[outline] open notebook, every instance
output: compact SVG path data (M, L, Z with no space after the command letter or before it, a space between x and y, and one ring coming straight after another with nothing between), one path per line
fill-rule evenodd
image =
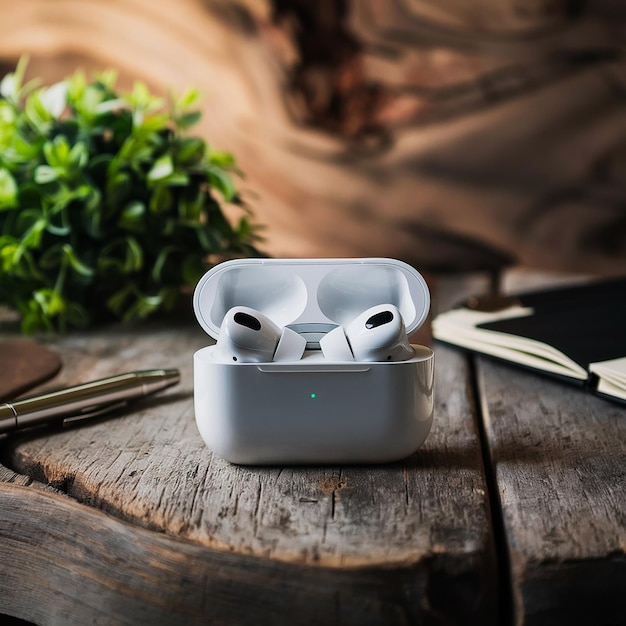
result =
M502 309L488 311L477 308L460 307L437 316L433 321L433 336L438 340L507 361L581 385L593 392L626 403L626 278L585 283L577 286L529 292L508 299Z

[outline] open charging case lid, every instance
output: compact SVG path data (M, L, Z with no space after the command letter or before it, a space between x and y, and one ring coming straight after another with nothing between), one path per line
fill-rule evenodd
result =
M393 304L399 309L409 335L422 325L429 313L430 297L427 285L421 274L404 262L385 258L364 258L360 259L240 259L223 262L210 269L200 280L196 287L193 300L194 312L202 328L213 338L217 340L224 317L233 306L248 306L264 314L280 327L289 326L304 333L316 329L324 332L337 325L345 326L365 310L379 304Z

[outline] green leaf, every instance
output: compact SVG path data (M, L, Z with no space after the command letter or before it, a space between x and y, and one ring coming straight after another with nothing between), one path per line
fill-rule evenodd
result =
M95 75L95 79L110 91L113 91L118 77L118 72L114 69L110 68L104 70L100 72Z
M203 210L205 197L203 193L197 193L195 197L191 198L180 198L178 205L178 212L182 222L186 225L191 226L200 225L203 214Z
M78 70L66 80L67 88L67 99L68 103L74 110L78 111L77 103L80 102L87 86L87 80L83 70Z
M64 244L62 247L63 253L68 260L72 269L79 274L86 277L90 277L94 275L94 269L89 266L79 259L73 247L69 244Z
M4 168L0 168L0 211L2 210L11 209L17 206L18 194L18 189L16 181L10 172Z
M1 276L7 277L11 276L31 281L34 279L38 281L41 279L41 273L28 249L17 238L6 235L0 238L0 268L3 270ZM2 296L2 290L0 290L0 296ZM0 279L0 286L2 281Z
M194 165L200 162L204 158L206 151L206 142L199 138L192 137L190 138L184 138L177 147L176 162L181 165Z
M55 118L47 108L43 98L45 97L45 90L40 89L33 92L26 97L24 108L25 117L30 125L41 134L47 134Z
M59 176L59 172L55 168L45 165L41 165L36 167L34 173L34 179L36 183L41 184L45 184L57 180Z
M84 142L77 142L71 149L68 156L71 164L75 167L80 168L84 167L87 163L89 158L89 152L87 146Z
M18 61L15 72L9 73L4 77L0 83L0 95L13 104L18 105L21 97L24 93L23 82L24 77L29 60L28 56L22 56Z
M165 186L161 185L156 187L150 199L149 207L152 212L157 213L163 213L169 211L173 204L173 196L170 190Z
M95 240L101 240L104 238L103 225L104 219L102 211L98 209L98 204L94 205L88 202L82 214L82 220L83 226L87 234ZM97 247L94 243L94 247L97 251ZM97 193L94 189L94 194Z
M142 232L145 230L144 221L144 217L146 213L146 207L144 203L138 201L134 201L127 204L122 211L118 224L121 228L137 232Z
M85 84L79 76L74 82L69 83L68 90L71 95L71 103L76 110L79 117L90 124L96 119L99 114L99 107L104 100L106 96L101 86L94 84Z
M202 114L199 110L183 114L175 118L175 122L176 126L180 129L187 129L193 126L198 123L202 116Z
M65 300L62 295L51 289L39 289L33 293L33 298L39 305L43 313L48 317L53 317L65 311Z
M121 288L116 291L107 299L106 304L107 308L120 317L122 317L127 306L128 300L136 295L136 286L131 282L126 284Z
M161 250L153 267L151 275L155 283L158 283L162 282L162 272L167 262L169 257L173 254L180 251L177 247L173 246L167 246L162 250Z
M42 236L47 226L47 221L39 209L33 209L29 211L23 211L20 216L19 227L24 228L21 238L21 245L26 248L39 248Z
M94 112L100 115L118 110L128 106L127 102L122 98L114 98L116 99L105 100L98 103L94 108Z
M124 314L123 318L126 322L132 319L144 319L146 318L160 308L164 301L164 293L160 293L155 295L150 295L138 294L134 303Z
M20 248L20 241L18 238L7 235L0 237L0 266L4 273L8 274L13 272L16 266L19 262Z
M17 118L16 113L14 107L10 105L7 101L0 101L0 128L2 128L3 134L7 132L15 132L15 123Z
M47 162L51 167L60 169L65 168L71 163L70 154L70 146L66 137L62 135L55 137L53 141L47 141L43 146L43 151Z
M10 164L31 163L39 161L40 146L43 142L43 138L37 138L30 141L18 134L12 134L10 145L7 146L3 155L4 159Z
M132 191L132 177L128 172L122 171L116 173L109 178L106 189L109 202L113 205L122 203Z
M130 163L143 160L145 161L149 161L153 155L153 148L148 144L147 144L145 139L140 136L131 136L126 138L116 158L113 162L117 167L120 163Z
M52 333L56 328L48 314L44 313L36 299L32 298L25 303L21 303L20 309L23 315L21 326L22 333L27 334L31 334L39 330L44 330Z
M194 254L188 254L184 259L182 267L182 277L184 285L196 285L206 270L205 264L201 258Z
M17 102L19 95L19 83L15 73L7 73L0 83L0 95L10 102Z
M196 89L192 88L183 93L178 99L176 103L177 107L181 110L184 110L197 103L201 96L200 92Z
M154 164L148 173L147 177L149 181L159 181L173 174L174 168L172 157L170 154L165 154L156 160Z
M164 115L152 115L144 119L140 128L133 128L133 134L143 136L148 138L151 140L158 140L158 134L168 130L171 120L167 115L163 114Z
M65 81L62 81L40 91L39 96L42 106L49 115L53 118L58 119L65 109L67 102L67 85Z
M231 153L211 150L209 154L209 159L210 163L217 166L221 168L227 169L235 167L235 158Z
M186 186L189 182L189 176L183 172L178 171L174 171L173 173L159 181L159 184L170 187L181 186Z
M107 306L126 321L134 319L143 319L147 317L164 306L171 306L172 300L172 296L176 299L177 293L171 288L165 288L153 295L142 294L132 282L117 292L107 300Z
M141 270L143 266L143 250L134 237L126 236L128 237L119 238L104 247L98 261L98 268L105 270L109 268L114 268L126 275Z
M140 81L136 81L128 98L129 103L134 107L141 109L147 109L150 105L152 98L146 84Z
M211 186L219 191L223 197L225 201L230 202L236 197L237 191L234 183L230 175L219 167L209 166L207 169L208 179Z

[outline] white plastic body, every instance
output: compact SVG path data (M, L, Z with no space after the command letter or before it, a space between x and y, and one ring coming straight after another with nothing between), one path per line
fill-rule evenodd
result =
M197 427L205 443L217 455L236 464L322 464L381 463L402 459L417 450L429 433L433 418L434 354L428 347L414 346L414 356L407 361L389 362L338 361L325 358L320 350L308 349L302 359L291 362L235 363L222 360L214 346L207 346L194 354L194 404ZM210 270L199 282L194 295L194 309L200 325L216 340L224 314L235 305L248 306L262 312L280 327L289 325L304 333L312 345L337 325L346 326L363 311L377 304L390 303L399 309L409 334L418 328L427 317L430 301L427 286L420 274L402 262L391 259L248 259L224 262Z
M431 349L414 345L415 356L407 361L387 363L326 363L317 354L306 355L300 362L288 364L268 363L225 364L214 359L214 345L198 350L194 356L194 400L197 425L204 441L214 453L233 463L246 464L380 463L402 459L417 450L429 433L433 417L433 394L434 358Z

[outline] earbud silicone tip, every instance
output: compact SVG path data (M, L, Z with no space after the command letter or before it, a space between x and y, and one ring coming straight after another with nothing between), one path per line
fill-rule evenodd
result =
M297 361L301 359L305 351L307 342L306 338L293 330L288 328L284 328L274 355L273 361L280 362Z
M336 361L354 361L354 357L343 328L339 326L326 334L320 339L319 344L323 354L326 359Z

